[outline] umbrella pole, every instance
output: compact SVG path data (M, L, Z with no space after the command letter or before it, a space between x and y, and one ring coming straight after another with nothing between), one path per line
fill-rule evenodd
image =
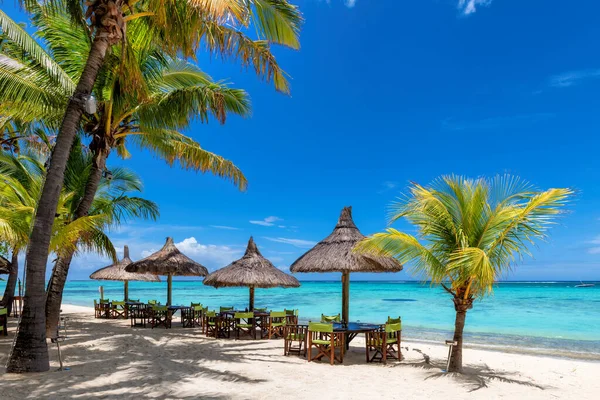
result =
M249 286L249 311L253 311L254 309L254 305L255 289L252 285L250 288Z
M172 298L172 276L173 275L169 274L167 279L168 281L168 293L167 304L169 307L172 303L171 304Z
M342 275L342 321L348 324L349 320L349 272L343 272Z
M129 298L128 293L128 282L126 279L124 282L124 301L127 302Z

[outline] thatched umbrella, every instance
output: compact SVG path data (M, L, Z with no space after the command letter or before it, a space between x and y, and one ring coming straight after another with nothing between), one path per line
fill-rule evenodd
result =
M125 269L132 261L129 257L129 251L128 246L124 246L124 257L119 262L100 269L90 275L90 279L99 280L124 281L124 301L128 301L128 281L139 281L160 282L160 278L158 276L150 274L143 274L127 272Z
M397 272L402 270L402 265L392 258L371 256L354 253L353 249L358 242L365 238L360 232L352 220L351 207L344 207L342 211L338 222L332 233L293 263L290 268L292 273L301 272L342 272L342 318L345 322L349 322L349 273L354 272Z
M167 305L172 305L172 276L204 276L208 275L208 270L203 266L181 253L174 244L172 237L167 237L166 242L162 249L141 260L129 264L126 268L126 272L143 273L147 273L155 275L166 275L168 278L168 290Z
M10 261L1 256L0 257L0 274L9 274L10 272L9 266L10 262Z
M252 237L250 237L245 255L240 259L235 261L227 266L212 273L204 279L204 284L216 287L249 287L249 311L254 310L254 296L255 288L290 287L298 287L301 285L296 278L281 271L275 267L269 260L262 256L255 243Z

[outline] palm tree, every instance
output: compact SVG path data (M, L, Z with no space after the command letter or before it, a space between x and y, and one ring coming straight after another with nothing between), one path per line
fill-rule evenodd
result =
M92 167L78 206L74 213L75 218L86 215L89 211L101 178L105 170L106 160L114 147L123 158L128 156L127 143L151 150L170 164L177 161L185 168L208 172L230 179L242 189L246 187L246 179L233 163L203 149L192 139L180 133L178 129L187 127L194 116L206 122L210 113L223 124L228 113L247 115L250 107L246 92L229 88L223 82L216 83L192 64L166 57L155 49L148 52L133 52L140 66L141 80L138 84L144 91L143 96L124 89L128 86L121 72L121 60L116 56L109 57L100 73L95 92L100 103L98 113L84 118L83 133L92 138L90 148L93 153ZM47 6L39 6L33 14L33 21L51 56L47 61L55 64L55 70L63 70L66 77L76 76L82 71L70 64L71 60L84 59L89 50L85 40L86 31L71 24L66 13L50 13ZM9 41L13 47L6 49L4 70L17 65L17 75L35 76L39 96L55 99L55 93L62 93L61 98L67 98L72 87L68 78L58 83L37 64L23 57L27 47ZM31 101L29 96L19 96L16 101L5 97L3 112L15 120L40 121L49 126L56 122L65 104L43 107L36 101ZM46 330L51 333L58 321L62 294L73 254L57 260L47 288L46 313ZM0 84L26 94L29 86L9 75L0 78ZM138 42L142 39L129 32L134 41ZM32 42L28 47L35 47L38 43Z
M358 244L355 250L363 253L392 256L404 263L412 263L414 272L436 284L440 284L452 297L456 313L454 339L457 345L453 347L449 372L462 372L462 355L463 333L467 311L473 307L474 300L491 293L495 282L510 270L516 261L529 254L528 247L536 239L542 239L573 192L569 189L551 189L544 191L537 191L530 185L514 177L500 176L493 179L469 179L458 176L445 176L426 187L415 184L410 185L410 195L392 206L390 224L403 218L416 227L417 237L389 227L384 233L378 233Z
M84 25L88 16L92 25L87 38L91 45L89 54L79 76L79 82L69 98L53 151L33 227L27 259L28 276L23 315L8 370L12 372L43 371L48 370L46 341L42 338L43 315L39 311L44 298L42 292L48 251L48 242L51 232L48 228L54 216L69 151L82 114L81 102L91 93L100 70L111 48L121 42L120 51L124 60L135 58L130 56L136 46L142 50L157 45L174 55L180 52L186 56L192 56L201 42L211 51L219 55L237 58L245 65L253 67L258 75L274 82L277 89L285 92L289 90L286 78L270 51L270 43L283 44L294 48L298 48L298 34L301 18L297 8L282 0L194 0L140 1L123 8L124 2L120 0L97 0L90 3L84 18L81 1L68 0L66 3L73 23ZM28 57L39 65L33 72L45 71L56 81L68 84L68 76L56 68L43 48L36 47L27 42L27 35L0 12L0 26L5 34L17 43L28 46ZM121 72L126 72L134 83L139 75L135 64L122 62ZM144 40L134 44L124 35L126 23L129 32L142 31ZM243 33L253 20L260 40L252 40ZM42 107L55 107L54 102L60 95L40 97ZM63 9L61 0L47 2L57 10ZM37 8L34 2L23 2L29 10ZM14 92L11 87L4 87L3 93ZM5 63L8 69L21 67ZM36 75L22 77L32 81ZM78 60L71 59L69 63L77 65ZM28 91L37 94L35 88Z

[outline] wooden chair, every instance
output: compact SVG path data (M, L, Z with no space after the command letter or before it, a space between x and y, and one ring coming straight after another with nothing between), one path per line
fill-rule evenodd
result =
M299 355L301 354L306 357L307 349L308 325L295 325L287 324L284 329L284 355L287 356L292 353L296 353Z
M279 311L271 311L269 316L268 325L268 339L272 339L272 337L284 337L284 329L286 325L286 320L287 316L285 311L277 312Z
M7 336L8 334L7 320L8 318L8 312L7 308L0 308L0 333L1 331L3 336Z
M366 359L367 363L379 361L386 365L388 358L391 358L401 360L402 356L401 351L401 326L400 322L395 324L386 324L380 331L366 332Z
M331 366L336 361L343 363L344 351L344 340L345 336L343 332L334 332L333 328L333 324L327 323L317 323L309 322L308 329L308 352L307 356L308 362L315 360L320 360L324 357L329 358ZM314 346L317 350L317 354L313 357L312 350ZM339 349L338 353L335 349Z
M194 312L194 308L192 307L186 308L188 307L180 309L182 327L185 328L193 328L195 325Z
M217 332L217 316L215 311L207 311L204 313L203 332L208 338L209 336L216 337L217 335L216 330Z
M234 326L235 338L238 339L240 338L240 334L246 335L256 340L256 323L253 312L240 312L234 314Z
M127 310L126 306L125 301L112 301L111 306L111 318L117 319L121 318L123 319L127 319Z
M287 324L296 325L298 324L298 311L297 309L289 310L285 309L284 311L286 312L286 320Z
M101 318L101 315L102 311L100 305L96 299L94 299L94 313L95 318Z
M234 309L234 307L228 307L220 306L220 313L228 312L229 311L233 311Z
M146 328L146 323L148 319L148 314L149 310L147 305L131 305L129 308L129 315L131 324L131 328L132 327L140 326Z
M203 308L201 304L191 305L193 324L194 326L203 327L203 315L207 308Z
M333 315L329 316L322 314L321 317L321 321L322 323L326 323L341 322L341 317L339 313L337 315Z
M99 305L100 311L99 319L100 318L110 318L111 316L111 304L109 299L100 299Z
M153 329L158 326L163 326L167 329L171 328L172 318L172 314L170 310L169 310L167 306L157 306L155 305L150 307L150 317L149 317L152 328Z

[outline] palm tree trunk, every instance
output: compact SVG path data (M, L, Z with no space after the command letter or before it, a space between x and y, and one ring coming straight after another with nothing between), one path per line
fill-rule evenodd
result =
M102 28L98 28L85 66L75 92L69 102L51 155L50 162L35 217L26 258L26 274L23 313L19 324L16 338L11 349L7 366L7 372L17 373L30 372L41 372L49 370L49 360L46 339L46 328L45 313L46 293L44 289L46 268L53 224L64 177L64 173L72 144L79 125L82 113L81 105L75 100L90 94L109 47L111 39Z
M13 249L11 261L9 267L9 275L2 300L0 302L0 306L7 308L8 315L10 315L12 309L14 294L15 289L18 277L18 251Z
M447 372L454 372L461 373L463 372L462 363L462 356L463 334L466 318L467 310L472 307L472 299L463 300L462 298L456 297L454 299L456 313L455 322L455 328L453 341L457 343L452 349L449 367Z
M45 310L46 318L46 337L51 339L56 332L60 316L60 310L64 288L74 253L68 252L57 259L50 278L47 288L46 306ZM108 154L107 151L96 149L94 158L83 196L74 215L74 220L78 219L87 215L92 205L96 193L100 183Z

